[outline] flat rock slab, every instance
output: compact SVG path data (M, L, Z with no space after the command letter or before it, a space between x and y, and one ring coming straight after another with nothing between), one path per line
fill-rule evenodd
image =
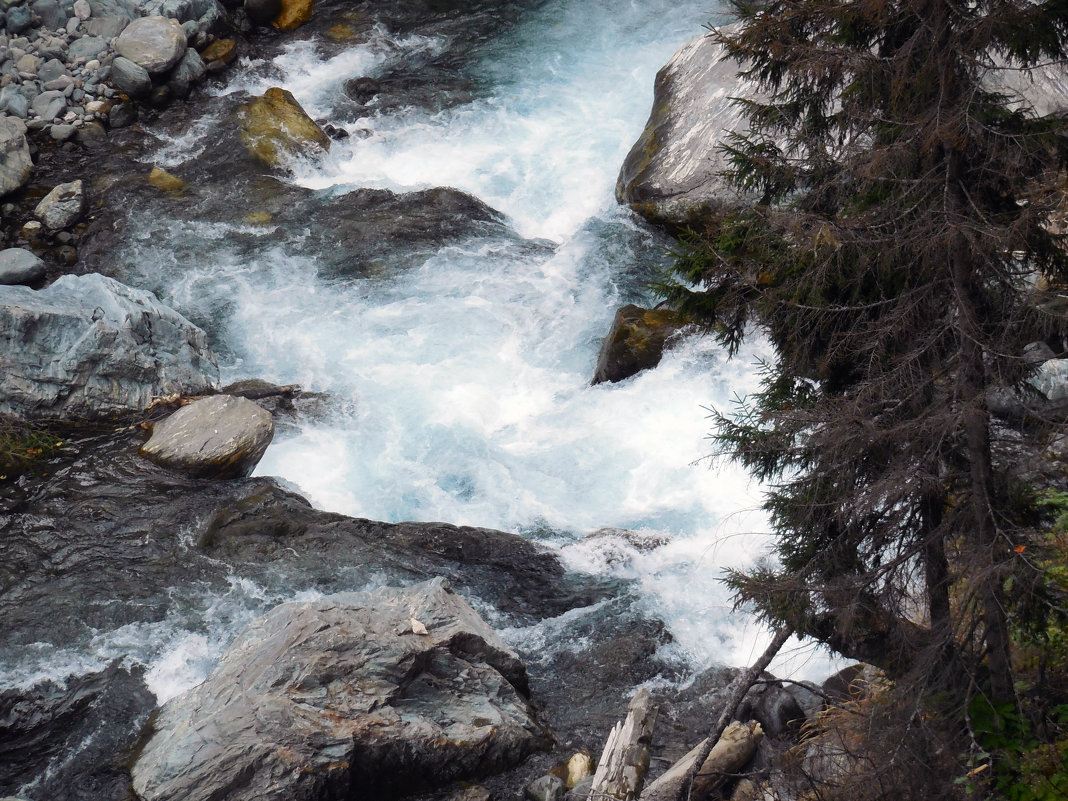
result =
M151 75L161 74L172 68L182 59L187 49L187 43L185 33L179 21L161 16L151 16L137 19L130 23L115 40L114 45L118 54L142 67Z
M44 277L46 270L44 262L32 252L22 248L8 248L0 251L0 284L5 285L32 284Z
M142 455L164 466L185 472L195 477L220 478L235 478L249 475L259 461L273 437L274 427L271 414L252 401L242 397L218 395L203 398L181 408L164 420L154 425L151 438L139 449Z
M146 408L156 397L174 394L199 394L212 391L218 384L218 366L203 331L147 291L134 289L98 274L64 276L46 288L37 291L21 286L0 286L0 413L26 419L76 420L110 418Z
M518 657L440 577L406 589L385 588L369 593L341 593L310 602L281 604L250 627L230 648L205 683L165 704L153 725L153 733L132 768L134 790L145 801L224 798L230 801L318 801L325 798L384 798L494 772L517 763L547 741L526 700L526 671Z

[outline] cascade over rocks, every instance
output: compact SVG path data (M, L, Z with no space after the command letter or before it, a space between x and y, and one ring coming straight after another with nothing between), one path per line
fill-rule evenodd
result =
M670 344L671 337L685 325L685 321L677 311L667 308L645 309L629 303L618 309L599 353L596 369L591 383L618 382L659 364L664 351Z
M166 419L155 424L150 439L139 449L142 455L164 466L183 471L195 476L221 479L241 477L251 474L273 437L274 427L271 414L252 401L244 398L225 395L217 395L200 399L179 409Z
M45 289L35 290L20 286L0 286L0 414L39 420L68 420L108 418L146 408L155 397L176 393L195 394L211 391L218 383L217 362L202 331L146 291L133 289L96 273L83 276L64 276Z
M339 593L312 602L283 604L253 624L229 649L207 681L165 705L153 725L153 733L132 768L133 788L146 801L164 801L216 797L234 801L314 801L326 797L383 797L500 771L548 742L526 699L526 672L518 657L441 578L404 589L384 588L368 593Z

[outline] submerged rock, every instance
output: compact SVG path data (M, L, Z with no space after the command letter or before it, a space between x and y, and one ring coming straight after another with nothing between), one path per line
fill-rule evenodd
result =
M165 705L153 725L153 733L132 768L134 790L146 801L218 797L233 801L310 801L327 797L383 797L491 773L515 764L548 742L528 703L526 671L516 655L441 578L407 589L383 588L371 593L340 593L312 602L283 604L252 625L230 648L207 681Z
M270 89L261 97L254 98L243 106L239 112L242 139L252 155L269 167L283 166L286 161L297 157L317 154L330 148L330 139L307 114L289 91L275 87Z
M271 415L251 400L227 395L217 395L198 400L179 409L170 416L154 425L151 438L139 449L142 455L164 466L182 471L194 476L223 479L248 476L255 467L273 438L274 427Z
M672 335L676 333L685 323L680 314L673 309L646 309L629 303L617 311L609 333L602 345L592 383L615 382L628 378L643 370L654 367L659 363Z
M149 292L133 289L96 273L82 276L64 276L48 287L37 291L22 287L0 285L0 413L26 419L96 419L144 409L156 397L174 393L193 394L208 391L218 384L217 360L208 347L205 334Z

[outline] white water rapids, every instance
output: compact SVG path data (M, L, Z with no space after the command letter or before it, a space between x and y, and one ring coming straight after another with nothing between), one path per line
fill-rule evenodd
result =
M551 0L525 15L513 30L479 49L479 75L491 90L470 102L436 113L407 109L358 120L322 163L296 165L295 182L316 189L386 188L397 192L440 186L460 188L506 215L518 235L540 241L530 248L487 236L415 255L404 269L385 279L325 280L313 259L275 252L253 264L227 246L225 225L176 223L173 236L198 239L203 261L171 270L174 241L142 242L137 259L157 275L164 300L189 315L225 306L219 327L230 351L223 381L255 376L330 395L332 413L278 434L256 474L279 476L323 509L385 521L441 521L515 531L548 544L574 570L633 578L650 616L664 620L674 638L673 651L696 671L711 664L748 665L768 637L745 613L734 613L719 579L724 567L749 565L769 547L758 487L738 466L710 462L709 407L724 408L757 385L753 352L728 363L714 341L692 336L667 353L659 367L617 384L589 385L601 341L619 304L651 301L646 285L667 259L664 245L617 205L612 194L618 169L649 115L655 72L714 15L714 9L696 0ZM180 619L100 635L97 663L123 652L149 664L149 685L162 701L200 681L241 626L280 597L236 581L230 597L206 599L199 629L190 632ZM374 39L324 60L312 41L294 41L273 64L243 63L224 92L287 87L313 117L328 116L346 80L449 44L431 37L397 36L380 27ZM179 173L219 122L209 118L154 152L153 163ZM827 657L795 644L771 668L782 675L813 677L827 673ZM620 538L584 539L602 527L624 529L668 541L662 547L642 552ZM511 638L545 636L545 632L511 631ZM67 662L85 668L83 656L68 653Z

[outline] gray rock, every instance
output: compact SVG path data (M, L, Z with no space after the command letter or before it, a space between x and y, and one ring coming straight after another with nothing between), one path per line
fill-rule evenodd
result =
M1029 364L1040 364L1049 360L1057 358L1057 356L1052 349L1046 342L1037 341L1028 344L1024 349L1023 356L1024 361Z
M18 6L7 9L5 20L8 32L12 34L19 34L27 30L31 27L33 20L32 12L28 6Z
M68 74L65 64L59 59L53 58L40 66L38 70L38 78L43 83L48 83Z
M70 45L67 52L67 58L71 63L88 62L96 58L107 50L108 44L106 39L100 36L88 35L77 40Z
M76 18L81 21L88 20L92 14L92 10L90 4L85 0L75 0L73 7L73 11Z
M1047 401L1054 403L1063 402L1068 399L1068 359L1051 359L1042 363L1031 378L1029 383L1043 395Z
M20 73L31 74L35 75L40 65L41 61L37 56L27 53L17 60L16 65Z
M189 48L179 63L173 71L168 82L175 94L184 97L189 91L190 87L202 79L206 71L204 63L200 55L195 49Z
M66 99L62 92L53 90L43 92L32 100L31 106L34 112L45 122L51 122L60 117L66 112Z
M20 118L9 116L0 116L0 197L20 188L29 180L33 167L26 135L27 128Z
M65 96L69 97L73 94L75 82L71 76L67 75L62 75L43 84L43 89L51 91L61 91Z
M65 142L69 140L73 137L77 130L75 126L71 124L55 124L49 130L49 134L54 141L61 142Z
M542 776L529 784L524 791L525 798L531 801L563 801L566 790L565 783L558 777L550 774Z
M136 106L132 103L120 103L111 108L108 114L108 123L111 128L123 128L133 124L138 119L138 114Z
M11 84L0 89L0 111L5 111L14 116L25 119L28 113L29 106L29 102L26 97L22 94L20 86L16 84Z
M56 58L61 60L65 58L67 47L67 42L63 36L51 36L40 39L38 43L37 53L39 57L45 60Z
M45 273L45 265L43 261L30 251L20 248L9 248L0 251L0 284L7 285L29 284L35 282L44 277Z
M82 22L77 16L69 18L64 29L69 36L75 36L77 33Z
M715 148L727 131L745 132L747 126L742 109L730 98L755 94L752 84L737 77L737 62L722 59L722 51L709 33L692 41L679 50L656 77L652 112L644 131L624 161L616 186L617 198L645 216L657 219L683 220L690 211L714 199L735 197L735 193L727 188L720 174L726 166L722 153Z
M341 593L310 602L281 604L253 625L235 641L207 681L164 705L153 724L153 733L132 768L133 790L145 801L219 797L232 801L308 801L325 798L379 798L493 772L515 764L547 741L528 704L525 668L514 653L440 577L405 589L383 588L370 593Z
M39 202L34 211L34 216L41 221L46 228L51 231L57 231L68 227L78 221L86 209L87 203L81 179L71 182L57 185Z
M143 96L151 90L152 86L151 78L147 70L125 57L119 56L111 64L111 80L115 87L133 97Z
M142 410L155 398L176 393L193 394L212 390L218 383L218 368L204 332L148 292L127 287L98 273L80 276L66 275L39 292L23 287L0 287L0 412L25 419L99 419Z
M50 30L61 29L65 26L67 18L66 13L61 9L57 0L36 0L32 5L32 11L40 17L42 26Z
M129 17L118 15L98 16L94 13L93 17L86 22L86 32L88 36L102 38L109 41L120 35L130 21Z
M161 74L168 71L180 61L187 49L186 37L180 23L176 20L158 16L137 19L128 25L114 42L115 49L118 54L141 66L151 75Z
M236 478L250 475L273 438L274 428L271 414L251 400L227 395L217 395L198 400L179 409L164 420L154 425L150 439L140 449L140 454L157 463L195 477L214 478Z

